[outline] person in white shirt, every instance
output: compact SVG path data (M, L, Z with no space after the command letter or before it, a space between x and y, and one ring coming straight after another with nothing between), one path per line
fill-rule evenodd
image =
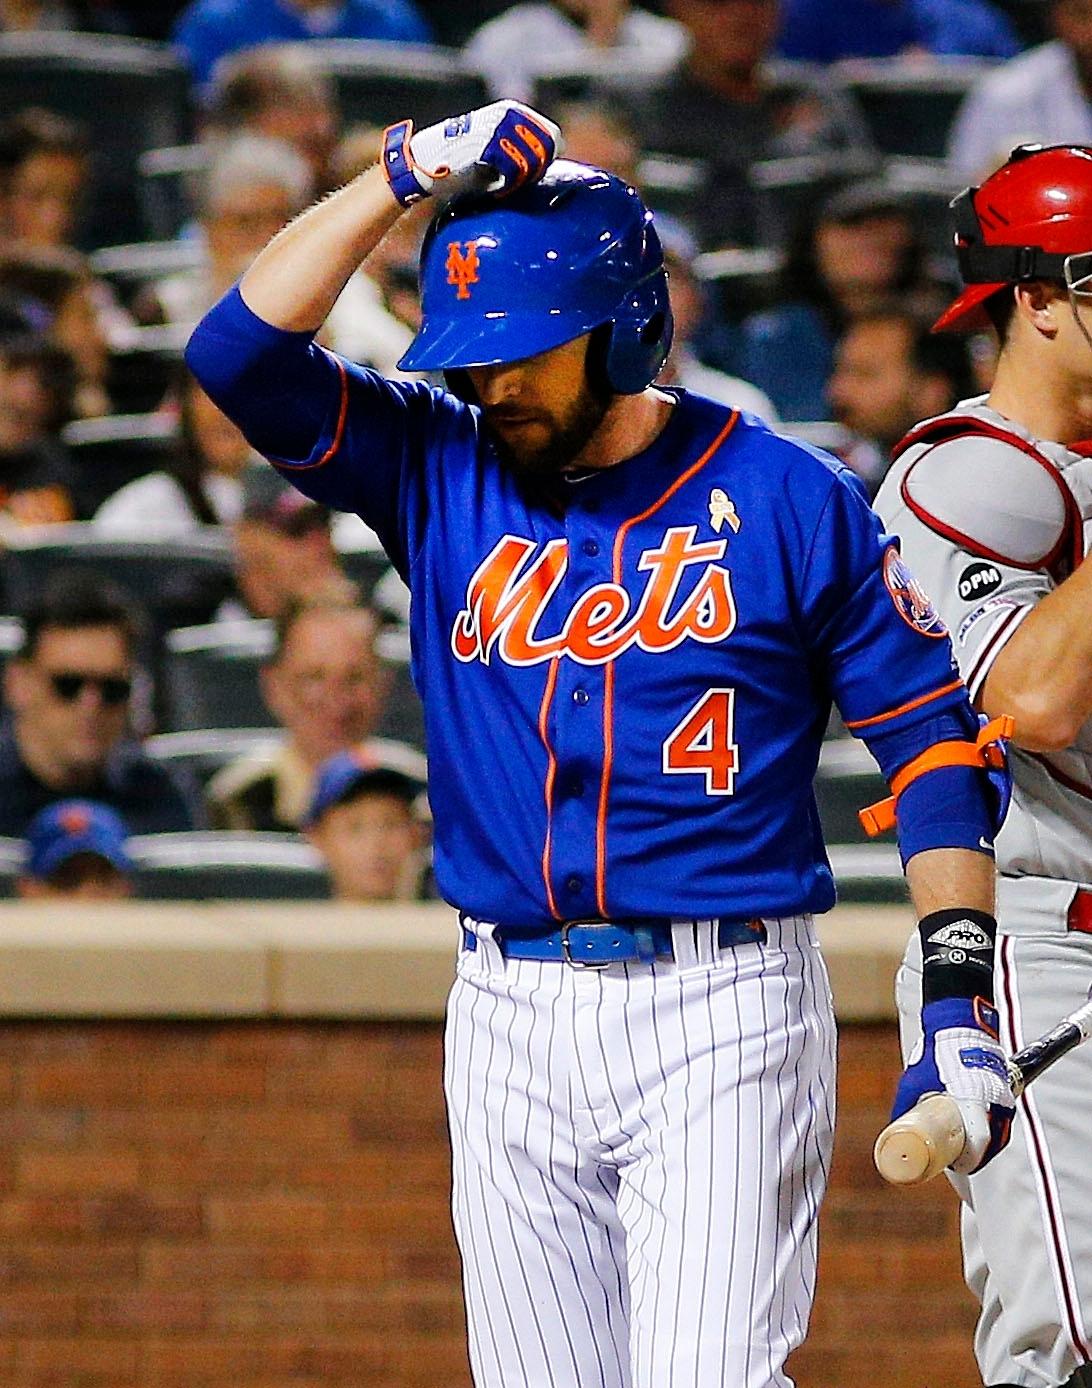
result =
M594 65L616 63L619 71L659 76L672 69L684 54L688 42L685 29L676 22L629 4L629 0L555 0L551 3L517 3L479 28L469 39L463 51L469 63L483 73L493 95L499 98L531 99L535 75L548 66L588 59Z
M153 537L159 539L186 537L203 525L233 525L242 512L244 470L258 459L237 427L220 412L188 372L181 374L178 390L179 435L177 448L171 469L153 472L123 486L100 506L91 522L98 531L122 537Z
M978 182L1006 160L1012 148L1026 142L1046 144L1092 144L1092 0L1050 0L1050 19L1055 38L1001 65L979 81L962 104L949 136L948 159L954 184Z

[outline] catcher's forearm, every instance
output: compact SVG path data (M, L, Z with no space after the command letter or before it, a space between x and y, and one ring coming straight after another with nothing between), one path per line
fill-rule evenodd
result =
M351 275L404 211L393 196L378 164L289 223L260 253L239 282L244 301L260 318L276 327L291 331L315 331L321 326Z
M1002 710L1015 716L1014 742L1033 751L1049 751L1070 747L1092 712L1092 624L1086 619L1092 597L1092 563L1087 557L1069 578L1039 600L1002 647L987 676L980 695L980 706L989 714Z

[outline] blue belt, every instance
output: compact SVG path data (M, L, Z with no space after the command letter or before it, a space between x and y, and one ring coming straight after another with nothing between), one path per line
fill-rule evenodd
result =
M493 927L492 937L505 959L556 960L583 967L602 968L618 962L651 962L658 958L673 958L673 924L668 921L646 921L629 924L575 921L548 932L530 933L499 925ZM753 943L765 943L768 934L761 920L720 919L712 922L696 921L675 923L695 926L716 925L718 946L724 948ZM473 952L478 946L477 936L463 924L463 947Z

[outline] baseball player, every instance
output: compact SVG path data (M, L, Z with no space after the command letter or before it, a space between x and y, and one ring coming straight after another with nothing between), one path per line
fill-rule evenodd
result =
M916 428L901 445L875 504L953 633L955 653L972 699L987 715L1003 709L1015 716L1013 804L998 841L998 941L995 986L1003 1042L1010 1051L1035 1038L1087 997L1092 978L1092 572L1085 557L1092 492L1092 393L1092 147L1019 147L1001 169L954 201L957 249L966 288L935 326L957 331L994 326L1002 348L992 391ZM985 1384L1033 1388L1092 1385L1092 1183L1087 1107L1092 1085L1092 1052L1080 1051L1022 1096L1016 1138L999 1159L973 1178L958 1177L967 1281L982 1303L975 1348ZM913 940L898 979L905 1047L916 1044L921 971L919 941Z
M1004 1145L1012 1105L991 1020L995 795L984 763L996 754L996 729L979 730L940 622L845 468L718 403L654 384L671 342L671 316L659 239L636 190L609 173L556 158L559 130L526 106L501 101L417 132L405 121L386 131L383 162L286 227L195 331L187 356L203 386L264 454L307 494L367 519L412 590L413 671L426 709L437 884L461 912L462 942L448 1013L445 1076L453 1149L454 1219L463 1259L472 1369L478 1388L786 1388L785 1358L805 1333L815 1277L817 1211L829 1168L834 1092L834 1020L811 917L835 901L811 787L832 696L896 782L902 855L929 942L955 929L965 949L931 943L923 1057L903 1077L899 1105L942 1087L959 1099L973 1133L968 1170ZM317 348L312 337L348 277L407 204L444 192L422 249L423 326L400 365L445 374L447 390L390 381Z

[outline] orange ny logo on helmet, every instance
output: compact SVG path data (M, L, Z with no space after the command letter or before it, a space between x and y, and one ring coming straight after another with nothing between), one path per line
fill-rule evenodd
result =
M90 816L87 810L82 806L72 805L64 808L58 816L58 822L63 831L69 835L75 836L86 832L90 824Z
M462 243L454 241L448 244L448 254L445 264L448 285L457 286L457 298L462 301L470 298L470 286L479 282L477 242L473 241Z

